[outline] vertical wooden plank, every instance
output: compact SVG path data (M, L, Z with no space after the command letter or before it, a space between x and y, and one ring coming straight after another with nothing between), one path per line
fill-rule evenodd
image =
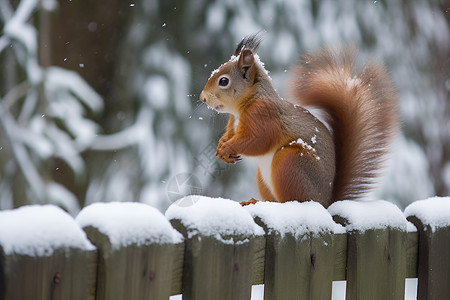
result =
M174 244L156 244L139 245L133 244L121 247L116 249L112 247L108 237L102 233L97 228L87 225L84 229L92 243L96 245L99 251L99 256L97 284L97 300L108 299L108 300L131 299L167 299L171 295L172 285Z
M418 299L423 299L427 300L432 299L450 299L450 227L433 227L425 223L419 218L415 216L409 216L407 219L413 223L417 227L419 234L418 261Z
M265 256L266 240L265 236L261 235L262 236L255 236L253 243L253 254L252 273L253 271L252 278L252 285L264 284Z
M75 250L76 255L68 255L66 254L57 256L61 261L53 260L52 269L49 275L53 276L51 282L53 292L52 299L95 299L96 272L97 260L97 251L89 251L83 252L79 250Z
M181 294L182 292L182 285L183 269L184 261L185 243L174 244L173 260L172 283L171 294L174 295Z
M406 278L417 278L418 276L418 262L419 236L418 231L408 231L407 233L406 244Z
M58 207L51 205L32 205L22 207L9 211L0 211L0 263L1 299L94 299L93 288L95 284L95 269L91 266L96 265L96 250L88 241L86 237L71 216Z
M347 233L347 267L346 278L347 282L346 293L346 299L380 299L403 300L405 291L406 261L407 222L402 211L392 203L380 200L374 201L340 201L331 205L327 210L332 214L335 221L346 227Z
M292 234L282 236L278 233L268 233L266 240L266 258L265 271L264 294L264 299L285 299L287 300L296 298L301 299L299 293L307 287L304 281L298 281L297 277L305 271L303 267L307 267L307 257L305 260L305 251L308 246L307 241L296 240Z
M3 300L7 298L5 298L6 290L6 272L5 259L5 255L3 250L1 246L0 249L0 300Z
M50 256L33 256L18 254L5 255L2 250L0 259L2 272L0 288L1 287L0 299L21 299L25 300L42 299L95 299L95 268L97 256L95 251L83 251L79 249L60 249L54 251Z
M335 266L334 261L335 252L334 245L334 230L336 225L325 208L319 204L314 202L301 203L297 202L279 203L260 202L246 208L254 218L255 222L265 230L266 236L264 283L264 299L331 299L332 287Z
M329 232L321 232L317 233L309 234L310 244L310 264L309 277L310 275L309 284L309 294L307 299L331 299L334 267L334 235Z
M390 228L385 229L370 229L362 232L354 230L348 233L347 280L346 299L352 300L355 299L388 299L397 300L404 299L404 295L406 271L406 257L404 251L406 243L406 232L398 229Z
M197 300L222 299L237 300L241 299L249 300L251 295L252 269L253 237L248 237L232 236L218 238L214 236L205 236L198 234L194 234L184 227L181 221L176 219L171 220L172 225L184 235L185 239L185 257L183 269L183 299L188 300L193 299Z
M333 237L334 260L334 264L333 281L346 281L347 253L347 233L335 233Z
M264 291L265 299L281 299L285 300L294 299L331 299L331 295L334 266L333 236L330 232L315 233L307 233L302 236L295 237L291 234L286 234L282 237L279 233L273 232L267 235Z

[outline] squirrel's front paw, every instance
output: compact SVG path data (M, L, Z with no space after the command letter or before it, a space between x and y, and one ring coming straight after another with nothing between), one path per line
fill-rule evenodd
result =
M219 140L217 149L221 148L228 140L228 138L224 137L220 138Z
M240 155L235 154L233 150L226 144L222 144L217 148L216 155L217 157L228 164L232 163L233 164L241 160L242 159Z

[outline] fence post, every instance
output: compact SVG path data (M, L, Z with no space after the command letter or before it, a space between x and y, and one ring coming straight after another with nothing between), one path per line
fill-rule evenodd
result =
M185 257L183 279L183 299L207 300L214 299L246 300L250 299L253 273L253 245L255 236L262 233L262 229L257 226L249 214L236 202L229 200L198 197L190 207L184 207L174 204L167 210L166 215L174 227L182 233L186 240Z
M419 240L417 228L410 222L408 228L405 253L407 262L406 269L406 278L418 278L418 251L419 245L418 238Z
M44 206L26 206L10 211L0 211L0 300L13 299L29 300L40 299L95 299L96 262L97 254L95 249L86 238L83 232L69 215L55 206L48 205Z
M450 299L450 197L442 198L435 197L430 199L414 202L405 209L405 214L408 220L412 222L417 228L419 233L418 265L418 299L430 300L431 299Z
M346 281L347 255L347 235L344 228L337 227L335 231L333 238L334 262L334 268L333 281Z
M253 252L252 257L253 255L252 270L253 274L252 275L252 284L255 285L264 284L265 258L266 243L266 239L264 235L258 235L253 238L253 247L252 245Z
M183 242L184 243L180 243L174 244L174 248L172 258L173 256L172 262L173 266L172 277L172 282L171 295L183 294L182 293L182 281L184 261L185 243Z
M172 280L174 272L175 251L177 244L181 243L181 237L172 227L162 214L154 208L141 203L95 203L83 209L77 217L77 221L87 234L92 243L96 245L99 252L96 300L135 299L168 299L172 292L173 288Z
M384 201L372 201L368 202L358 201L342 201L333 204L328 209L336 221L346 226L347 232L347 280L346 299L351 300L355 299L375 300L380 299L403 300L404 296L406 269L406 260L405 251L407 234L406 229L407 223L401 211L394 204Z
M266 202L248 206L247 208L255 219L266 231L266 238L264 294L266 299L331 299L332 284L334 273L334 229L336 225L325 209L319 203L300 203L296 202L284 203L270 203Z

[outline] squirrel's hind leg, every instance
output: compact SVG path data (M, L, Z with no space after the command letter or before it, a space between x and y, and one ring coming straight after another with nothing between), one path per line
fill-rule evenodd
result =
M297 146L287 146L277 152L274 156L272 163L272 183L275 196L280 202L295 201L303 202L314 200L312 201L322 202L319 182L316 182L315 177L318 167L318 162L313 153L310 153L301 147Z
M258 189L263 201L278 202L277 200L265 182L262 176L259 167L257 170L256 177L257 185Z
M259 168L258 167L256 177L258 189L260 194L263 201L266 201L277 202L276 198L275 198L270 190L264 181L260 172ZM246 201L242 201L239 203L243 206L249 205L250 204L254 204L260 201L253 198L249 199L251 200Z

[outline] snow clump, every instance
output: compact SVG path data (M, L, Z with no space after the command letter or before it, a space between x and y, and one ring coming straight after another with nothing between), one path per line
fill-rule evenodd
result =
M60 208L53 205L30 205L7 211L0 211L0 248L2 248L6 255L17 254L32 256L51 256L55 250L60 249L68 250L72 248L84 250L94 250L95 248L88 240L83 230L79 227L71 216Z
M84 208L76 218L77 223L82 227L93 226L108 237L113 248L116 249L133 244L141 245L179 243L183 240L181 234L176 231L162 214L155 208L142 203L130 202L111 202L107 203L95 203Z

